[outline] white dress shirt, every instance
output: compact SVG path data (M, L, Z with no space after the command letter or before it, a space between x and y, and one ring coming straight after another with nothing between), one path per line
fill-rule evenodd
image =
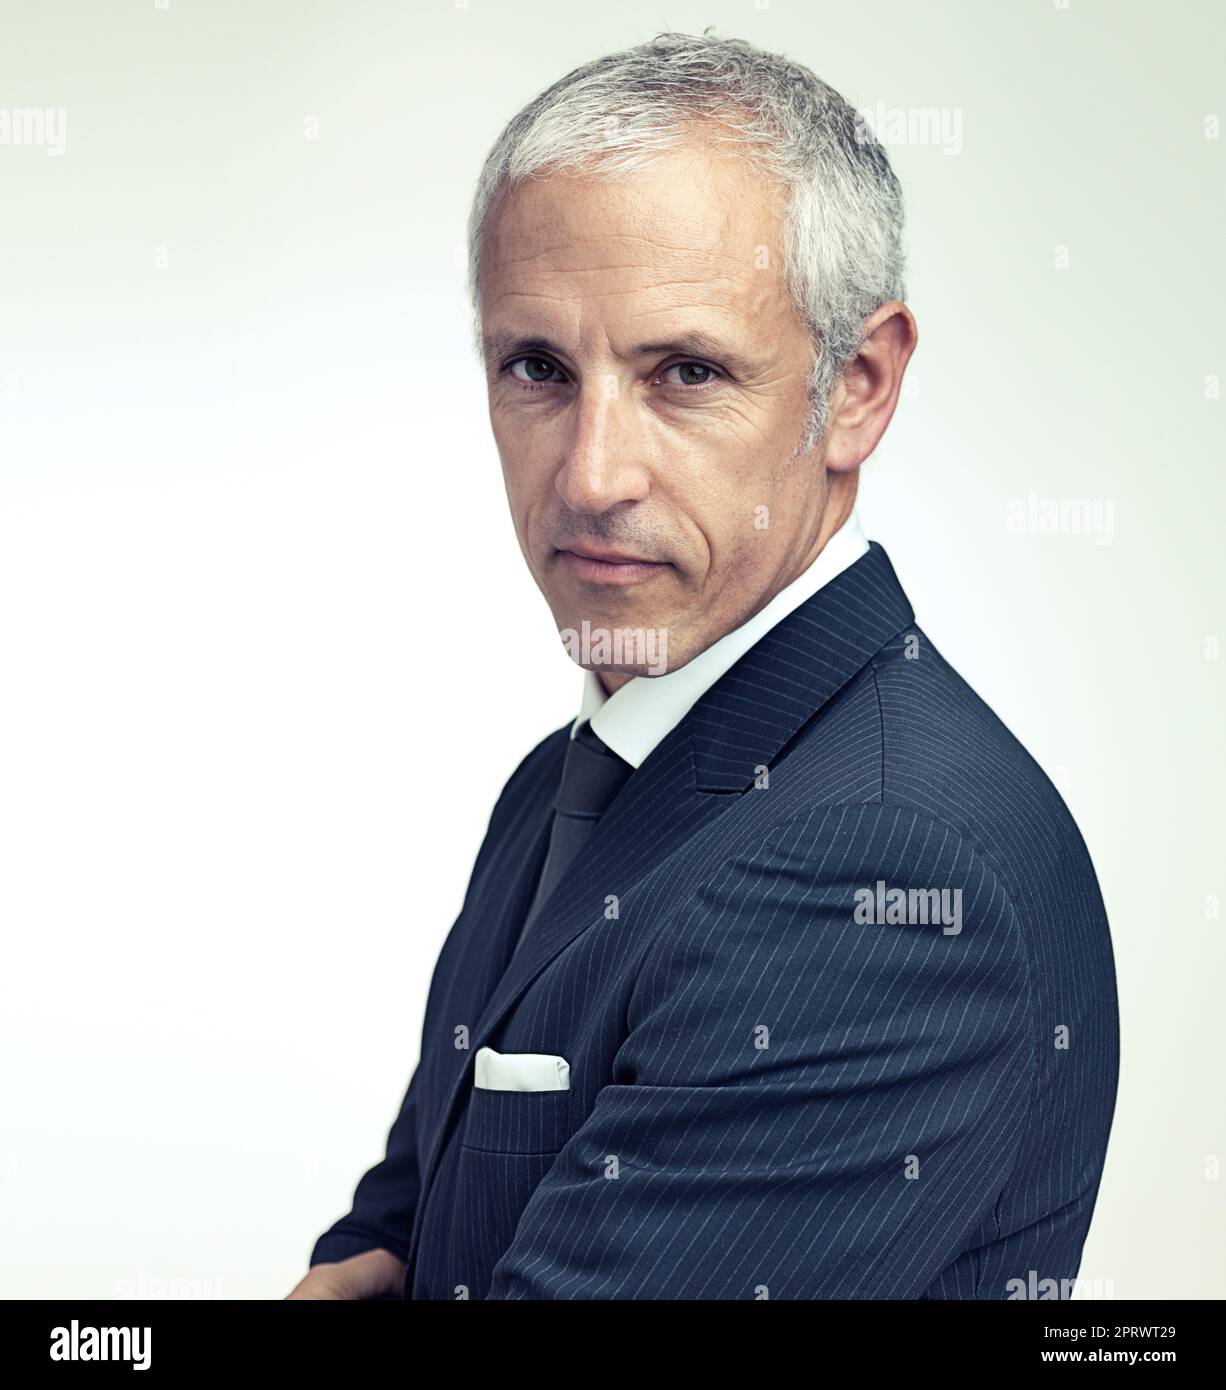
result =
M634 676L608 696L596 672L584 671L580 710L570 729L571 739L586 719L605 744L633 767L637 769L661 740L680 722L695 703L735 662L775 625L869 550L855 509L806 570L777 593L758 613L719 639L680 669L656 677Z

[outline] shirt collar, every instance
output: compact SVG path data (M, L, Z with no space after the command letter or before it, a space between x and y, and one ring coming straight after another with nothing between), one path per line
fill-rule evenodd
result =
M660 676L634 676L609 696L594 671L584 671L581 706L569 732L571 739L585 720L590 720L593 730L611 750L636 769L700 698L765 633L869 550L855 508L804 572L778 592L759 612L719 639L680 669Z

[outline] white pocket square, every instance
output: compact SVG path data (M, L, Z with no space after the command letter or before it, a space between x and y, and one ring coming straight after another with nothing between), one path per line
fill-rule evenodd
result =
M570 1069L567 1060L561 1056L531 1053L501 1054L488 1047L481 1047L475 1055L474 1086L483 1090L534 1092L568 1090Z

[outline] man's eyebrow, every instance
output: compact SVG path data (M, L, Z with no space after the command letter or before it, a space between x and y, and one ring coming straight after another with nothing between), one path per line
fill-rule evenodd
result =
M483 336L483 350L487 361L492 362L511 358L512 356L535 352L546 352L558 355L564 355L563 350L549 339L542 336L527 336L505 331L500 331Z
M712 359L727 366L734 373L751 374L756 364L728 343L702 330L690 330L668 339L639 344L630 350L630 356L653 354L677 354L688 357ZM516 356L538 352L566 357L566 350L549 338L541 335L525 335L499 330L483 337L483 349L487 362L506 361Z
M663 341L641 344L634 350L635 354L657 353L709 358L727 365L733 372L749 374L756 365L733 345L703 330L695 329Z

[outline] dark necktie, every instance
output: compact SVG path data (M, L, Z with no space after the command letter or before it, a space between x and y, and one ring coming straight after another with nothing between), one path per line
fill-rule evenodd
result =
M548 849L536 891L520 934L519 945L526 938L542 906L622 785L634 769L607 746L586 721L568 743L559 791L555 799Z

